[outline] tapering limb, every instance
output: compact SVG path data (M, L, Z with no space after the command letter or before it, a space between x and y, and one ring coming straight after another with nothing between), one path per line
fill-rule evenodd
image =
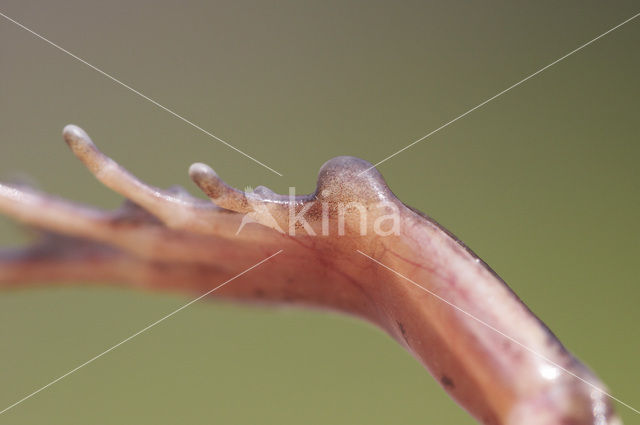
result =
M0 287L21 289L30 284L48 284L56 282L66 284L73 282L94 283L115 283L127 286L165 290L195 292L201 292L223 279L227 278L232 272L213 265L195 268L191 265L172 262L156 261L136 257L98 242L43 232L38 243L26 248L11 250L0 250Z
M250 219L267 227L278 230L282 234L289 230L292 216L307 213L318 221L320 204L316 203L316 194L302 195L280 195L263 186L258 187L252 192L243 192L229 186L207 165L200 163L195 163L190 167L189 172L191 178L206 195L216 204L226 209L245 214ZM305 230L313 232L311 225L304 220Z
M0 285L11 287L22 287L26 283L58 281L121 281L125 279L126 271L130 269L131 259L116 250L96 242L46 233L42 233L38 242L30 247L12 250L0 250Z
M189 169L189 174L192 179L207 196L217 205L223 208L240 213L248 213L252 211L249 200L246 193L238 190L226 184L208 165L201 163L193 163Z
M59 199L25 187L11 186L0 183L0 212L5 214L23 223L55 232L69 235L90 238L96 240L106 241L112 239L114 232L114 222L117 218L117 212L109 212Z
M164 226L152 215L136 205L129 202L125 203L119 210L105 211L60 199L23 187L17 187L0 184L0 212L30 226L40 229L77 238L95 241L110 245L141 258L170 261L209 263L216 257L221 261L228 260L232 256L240 256L242 251L230 249L240 242L215 235L206 235L171 229Z
M146 184L138 179L98 149L84 130L74 125L67 125L62 132L65 140L73 152L86 166L96 178L106 186L124 196L156 216L170 228L183 229L201 233L224 233L227 226L220 222L226 220L225 214L220 214L222 209L208 202L192 197L186 193L160 189Z

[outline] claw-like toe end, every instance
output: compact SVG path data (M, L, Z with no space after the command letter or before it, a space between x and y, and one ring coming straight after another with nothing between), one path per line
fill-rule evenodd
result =
M230 188L226 187L226 185L219 177L212 168L205 164L201 163L193 163L189 169L189 175L192 180L209 198L216 200L222 197Z
M190 177L199 188L213 201L219 206L226 209L238 212L245 213L251 211L245 193L235 189L226 184L215 172L212 168L205 164L201 163L195 163L190 166L189 171Z
M81 128L73 124L69 124L64 127L63 132L63 137L67 144L74 150L78 147L84 146L85 147L94 145L92 141L86 132Z
M63 138L72 151L89 169L92 173L96 174L109 163L113 162L98 149L89 136L83 129L75 125L70 124L64 127L63 132Z

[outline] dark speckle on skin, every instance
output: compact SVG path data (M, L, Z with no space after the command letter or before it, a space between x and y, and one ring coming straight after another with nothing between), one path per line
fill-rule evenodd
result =
M445 375L443 375L440 381L441 381L442 385L449 389L451 389L456 388L452 379Z
M295 301L295 297L290 294L283 294L282 299L283 301L287 302L291 302Z
M409 342L406 335L406 331L403 324L399 321L396 321L396 322L401 333L406 343L409 344Z

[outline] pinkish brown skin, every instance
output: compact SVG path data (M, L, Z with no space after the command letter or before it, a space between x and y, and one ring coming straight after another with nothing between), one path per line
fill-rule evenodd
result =
M74 153L101 182L129 199L120 210L109 212L67 202L26 189L0 184L0 211L43 231L40 243L20 251L0 252L0 284L17 289L29 282L114 282L143 288L203 293L279 250L284 252L211 294L218 298L329 309L355 315L378 325L414 355L460 405L484 425L620 425L607 397L592 386L604 389L603 384L584 366L576 360L491 269L458 240L427 217L401 203L388 188L380 174L365 161L350 156L331 159L321 168L316 193L292 200L261 187L249 194L230 188L207 166L195 163L190 170L191 177L214 202L200 200L179 189L163 190L144 184L99 151L82 129L67 125L63 135ZM382 201L395 205L399 214L399 233L381 237L372 226L376 219L390 211L373 207ZM337 235L339 205L360 202L368 207L366 234L361 236L360 216L354 208L345 212L344 235ZM297 213L307 206L308 228L297 222L294 235L288 233L290 204ZM322 205L326 205L330 235L322 235ZM246 212L254 220L236 234Z

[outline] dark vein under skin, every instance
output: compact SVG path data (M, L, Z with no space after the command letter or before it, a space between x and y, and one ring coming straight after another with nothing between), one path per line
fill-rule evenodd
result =
M289 198L262 188L249 195L229 187L208 167L198 163L189 170L192 177L214 203L205 203L180 190L163 190L144 184L99 151L81 128L68 126L63 136L75 154L106 185L129 199L119 211L107 212L59 200L28 189L0 185L0 211L42 231L41 241L21 251L0 252L0 284L7 288L24 288L28 283L109 282L148 289L203 293L259 260L283 249L283 253L262 266L259 273L245 275L214 293L217 297L238 301L329 309L357 316L381 327L419 360L455 400L481 423L495 425L583 425L620 424L606 396L579 379L604 389L603 384L564 348L552 333L486 264L450 233L423 214L399 202L375 169L362 173L372 165L355 157L337 157L321 167L316 193L295 197L292 207L297 211L312 202L308 222L318 235L312 237L298 227L295 236L276 231L274 226L289 229ZM335 230L337 205L356 201L369 206L381 201L396 204L401 217L399 235L379 236L373 231L370 218L365 236L360 235L358 214L345 214L345 234L322 236L320 202L329 204L329 223ZM534 351L539 357L360 254L357 249ZM254 211L256 219L236 235L244 213ZM268 213L255 213L256 206L265 206Z

